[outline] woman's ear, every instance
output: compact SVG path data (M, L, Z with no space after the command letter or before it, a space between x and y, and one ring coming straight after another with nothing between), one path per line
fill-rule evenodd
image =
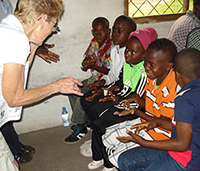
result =
M41 15L38 19L38 21L37 21L41 29L44 27L45 23L46 22L48 17L47 14L45 14Z

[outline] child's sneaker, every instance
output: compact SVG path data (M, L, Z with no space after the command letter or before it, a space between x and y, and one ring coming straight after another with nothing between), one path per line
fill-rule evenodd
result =
M118 170L114 167L110 168L104 167L102 171L115 171Z
M80 153L85 157L92 157L92 151L90 146L89 148L85 148L80 150Z
M92 162L88 164L88 168L91 170L97 169L98 168L103 165L103 158L102 160L96 161L93 160Z
M71 144L75 143L82 139L87 133L87 129L88 128L84 127L77 126L75 130L73 131L71 135L68 136L65 140L66 143Z
M72 130L76 130L77 128L78 126L79 128L78 124L76 125L72 125L71 128Z
M88 117L86 121L86 126L88 131L92 131L93 127L92 129L92 122Z
M85 141L80 147L80 151L82 149L91 148L91 140L87 140L89 141Z

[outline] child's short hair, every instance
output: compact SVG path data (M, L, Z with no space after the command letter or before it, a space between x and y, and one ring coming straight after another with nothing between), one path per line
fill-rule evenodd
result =
M63 12L64 7L62 1L63 0L18 0L14 15L22 22L25 24L30 25L31 25L36 21L39 16L43 14L47 14L48 17L47 20L50 21L50 18L54 18L54 17L58 19L60 18Z
M182 50L176 55L176 56L174 60L174 69L184 75L188 78L192 80L198 78L200 78L200 51L194 48L186 48Z
M106 25L109 29L109 22L107 18L103 17L98 17L94 19L92 23L92 28L93 26L93 24L96 22L105 22Z
M157 39L153 41L149 44L148 49L150 49L158 51L162 51L164 53L170 53L170 57L169 62L173 62L173 60L177 53L177 49L175 44L170 40L165 38L160 38L162 39Z
M137 26L135 22L131 17L123 15L122 15L118 17L117 17L115 21L120 19L126 21L128 23L130 31L131 32L135 31L137 28Z

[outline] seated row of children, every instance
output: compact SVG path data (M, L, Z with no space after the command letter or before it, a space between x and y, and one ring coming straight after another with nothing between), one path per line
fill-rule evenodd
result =
M84 55L84 59L82 63L82 70L85 71L90 68L92 75L88 80L83 81L84 86L81 89L83 93L87 93L87 84L100 80L103 82L102 85L104 84L108 85L113 82L117 81L119 74L120 70L122 67L125 60L124 57L124 52L128 37L130 33L136 30L136 24L132 18L122 15L117 18L114 23L112 30L112 41L110 41L110 34L109 23L106 18L100 17L96 18L92 23L92 32L94 37L91 42L87 50ZM75 95L70 95L69 100L71 104L72 110L72 122L76 123L78 124L72 127L73 131L71 135L68 136L65 140L66 143L72 143L76 142L80 139L87 134L86 124L91 123L87 121L87 116L81 106L80 101L80 97ZM105 70L108 72L101 72Z
M84 121L72 127L73 132L65 141L69 143L78 141L87 133L86 122L92 123L92 142L86 142L80 148L83 155L88 157L92 155L93 160L87 167L92 170L104 165L104 171L111 171L118 167L121 171L130 170L170 170L199 170L200 166L198 161L200 160L199 135L200 125L199 118L200 112L197 102L198 93L194 95L194 99L190 99L195 92L200 89L195 86L198 85L200 73L197 69L200 65L200 51L193 49L186 49L178 53L175 44L167 39L156 39L157 35L156 30L150 27L140 30L136 30L136 24L131 18L124 16L119 16L114 23L112 33L113 46L110 52L110 67L104 74L90 82L88 91L86 90L83 98L76 100L80 103L84 111ZM89 68L94 71L98 61L96 57L88 55L84 60L81 68L85 71ZM107 20L100 18L96 18L96 28L93 21L93 31L97 33L96 38L93 32L95 40L101 49L103 43L99 43L103 34L102 25L98 26L98 20ZM185 88L186 85L191 87L192 91ZM180 108L180 100L185 106ZM130 127L137 132L130 131ZM188 111L192 115L188 117ZM193 86L190 82L195 82ZM174 116L174 107L175 109L175 119ZM177 100L174 102L175 96ZM186 65L191 62L191 65ZM180 86L183 87L180 91ZM173 71L174 66L175 72Z

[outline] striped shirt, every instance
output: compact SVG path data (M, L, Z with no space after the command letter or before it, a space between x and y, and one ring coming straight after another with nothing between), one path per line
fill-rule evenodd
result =
M174 99L177 93L180 89L180 86L178 86L175 80L175 75L173 71L171 70L165 79L158 88L156 88L155 81L156 80L152 80L148 79L144 89L146 92L146 101L145 101L147 114L151 115L152 116L159 117L162 115L169 118L173 118L174 114ZM106 128L106 133L102 136L103 144L105 145L108 155L110 162L117 167L118 167L118 158L120 154L132 148L138 147L139 145L132 142L128 143L123 143L117 140L116 137L121 136L127 136L126 130L130 130L131 126L142 122L140 118L129 121L125 121L121 123L116 124ZM150 140L162 140L167 139L171 137L171 135L169 131L158 128L153 129L155 130L150 130L147 134L144 130L139 134L144 138Z
M177 93L180 89L175 80L175 75L173 71L171 70L168 74L167 76L157 89L156 86L156 80L157 79L153 80L148 79L148 80L145 87L146 95L145 105L146 113L147 114L151 116L158 117L164 116L168 118L172 119L174 115L174 99ZM155 140L162 140L170 138L171 136L170 132L166 130L160 128L156 128L148 131L149 135ZM142 121L144 121L143 118Z

